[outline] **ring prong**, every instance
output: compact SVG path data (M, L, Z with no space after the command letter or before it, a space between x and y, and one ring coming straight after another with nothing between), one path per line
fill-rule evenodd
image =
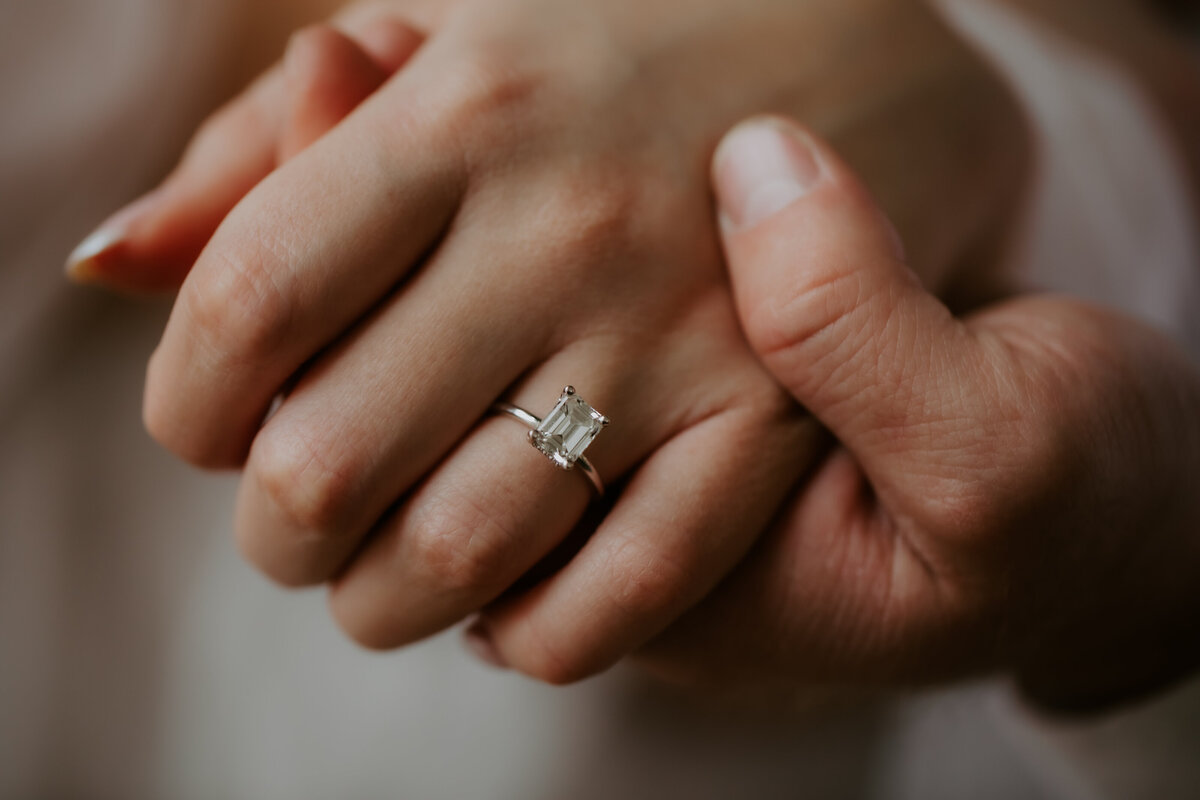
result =
M601 426L605 427L609 425L611 421L608 417L601 417L600 422Z
M576 394L576 389L571 385L566 385L563 390L563 395L568 396L572 396Z

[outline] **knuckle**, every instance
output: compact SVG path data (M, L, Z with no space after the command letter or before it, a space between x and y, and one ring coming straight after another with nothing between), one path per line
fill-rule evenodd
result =
M687 570L685 565L630 539L625 542L610 560L612 577L608 584L610 588L609 601L630 621L656 617L679 600L687 575Z
M248 238L240 244L237 255L227 248L218 248L205 255L206 262L193 272L185 297L187 312L198 338L214 361L236 363L253 361L275 352L286 339L290 309L285 290L271 265L276 259L266 252L263 245L250 245Z
M529 269L544 269L545 262L564 265L555 272L555 285L565 292L587 290L598 282L623 278L621 270L632 272L645 262L638 258L640 241L637 225L641 196L637 181L622 175L598 175L594 169L562 170L550 181L522 237L527 245L540 256L531 262Z
M526 133L538 117L527 112L547 83L543 75L506 49L486 41L444 78L439 103L434 113L435 127L452 135L464 144L465 151L483 157L497 151L497 144L515 141L514 136Z
M565 209L555 221L574 249L592 253L612 253L615 249L619 255L628 248L633 238L633 222L639 202L639 190L634 180L622 175L597 176L585 175L565 175L559 186L560 196L554 198L556 207Z
M492 588L496 582L510 543L515 537L511 527L464 493L456 492L425 500L411 521L411 541L417 563L442 588L453 593L473 593Z
M345 455L338 456L339 451L326 438L294 426L284 428L273 426L264 430L257 439L251 452L250 469L259 488L287 525L297 531L322 539L335 538L347 532L358 503L358 482L356 472Z

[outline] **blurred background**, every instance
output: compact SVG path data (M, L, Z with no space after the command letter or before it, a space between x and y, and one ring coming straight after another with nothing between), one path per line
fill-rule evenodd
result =
M553 689L481 668L465 654L453 633L393 655L363 653L337 634L318 592L282 593L239 562L229 535L235 476L202 475L177 463L148 439L139 423L142 372L170 302L116 298L65 284L60 267L67 253L101 218L158 182L200 119L282 51L288 32L339 5L331 0L0 0L0 798L505 798L676 797L1051 798L1200 797L1200 685L1194 683L1138 708L1082 724L1042 720L1020 706L1003 683L987 682L918 695L799 698L696 697L661 689L622 669L578 687ZM1026 3L945 2L948 15L1008 74L1038 128L1040 168L1014 270L1025 280L1115 301L1167 328L1199 353L1200 248L1191 176L1200 175L1194 148L1179 147L1179 135L1200 137L1200 102L1193 106L1155 37L1121 39L1132 58L1118 67L1104 26L1073 25L1107 3L1055 3L1050 24L1024 15Z

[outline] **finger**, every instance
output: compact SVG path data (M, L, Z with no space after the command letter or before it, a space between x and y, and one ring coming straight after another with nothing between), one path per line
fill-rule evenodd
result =
M289 376L386 295L438 238L455 212L466 184L466 168L454 138L430 133L440 118L423 114L417 98L428 76L405 71L343 124L260 184L225 221L187 278L149 368L144 414L148 429L164 446L196 464L220 467L240 464L271 400Z
M358 48L388 77L404 67L423 43L430 27L421 25L418 20L398 19L392 9L382 9L369 13L350 13L335 19L333 27L344 34Z
M375 648L395 647L417 640L466 618L510 588L564 541L579 522L592 491L585 475L560 470L527 442L528 431L509 417L497 417L483 422L404 503L338 579L331 594L331 608L340 625L357 641ZM618 353L608 339L576 342L536 369L508 398L540 416L551 407L566 380L578 382L577 395L613 419L587 448L587 458L608 482L624 473L686 422L692 406L684 396L675 404L661 403L670 382L680 380L682 368L661 357L670 347L642 354L661 367L651 379L632 373L624 347Z
M976 343L949 311L922 287L906 265L894 231L865 188L836 155L810 132L782 119L758 119L736 127L721 144L714 160L714 182L723 219L722 232L739 313L749 340L772 373L858 457L870 476L901 480L926 466L912 463L918 448L911 446L959 424L962 408L987 401L975 389ZM960 435L941 440L970 445L973 440Z
M371 540L332 584L329 602L338 625L355 641L373 649L389 649L411 643L453 625L496 597L554 548L584 511L590 491L581 475L562 472L530 446L514 420L496 417L484 421L372 536Z
M160 188L115 214L86 239L68 258L67 273L75 280L131 291L167 291L177 288L206 242L231 207L275 167L275 154L282 113L283 74L277 67L264 75L247 90L207 120L189 144L181 162Z
M954 622L946 588L929 570L875 504L873 492L851 454L838 448L824 461L777 522L725 582L637 655L642 664L674 680L717 685L745 682L786 685L857 682L927 681L968 672L991 652L986 627Z
M67 272L73 279L128 291L153 292L177 289L213 232L233 207L279 163L280 137L289 138L286 155L293 155L341 119L409 58L421 41L419 32L393 19L374 20L369 26L361 19L347 29L362 37L362 46L322 25L300 32L289 45L289 69L274 68L205 123L189 145L179 165L160 188L118 212L98 228L68 257ZM301 123L302 134L291 134L286 123ZM304 102L288 111L288 94Z
M647 641L704 596L740 560L774 514L798 476L805 472L822 447L823 434L811 418L796 414L792 405L772 410L734 408L707 420L669 441L640 468L610 514L580 552L561 571L525 595L486 611L468 635L482 638L500 662L552 684L570 683L602 671Z
M420 44L420 36L411 28L395 20L383 19L363 34L371 39L361 44L346 34L326 25L312 26L294 35L289 43L283 63L287 97L285 119L279 142L278 162L286 162L334 127L386 80Z
M463 273L486 263L495 238L483 229L473 229L446 243L426 270L315 362L255 438L247 463L238 500L236 531L243 554L268 575L287 586L320 583L337 572L376 522L482 418L495 397L544 356L546 330L528 320L530 302L521 288L502 281L484 284Z

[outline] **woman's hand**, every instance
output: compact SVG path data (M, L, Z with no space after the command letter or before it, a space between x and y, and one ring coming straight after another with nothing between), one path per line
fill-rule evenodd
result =
M543 412L568 382L614 421L587 453L607 482L627 481L600 528L554 579L520 605L526 646L504 652L509 665L555 683L584 677L639 646L705 595L742 558L815 454L819 435L747 349L736 321L710 211L706 164L715 141L732 120L759 107L792 110L837 131L888 192L943 287L954 259L1000 225L1012 195L983 189L1013 183L1023 153L1008 99L981 67L922 7L878 0L693 4L683 16L672 3L463 2L423 21L430 38L394 76L330 132L273 171L288 124L270 77L213 123L157 198L121 220L122 236L80 258L84 270L170 285L202 251L184 283L148 375L145 412L150 431L174 452L205 467L245 466L236 527L245 554L269 575L291 586L331 580L333 614L352 637L372 647L395 647L442 629L490 603L561 543L583 515L590 493L582 477L558 472L526 444L511 420L485 418L499 397ZM359 96L391 68L377 57L364 60ZM286 391L282 408L263 424L271 399Z
M723 586L649 648L645 657L662 670L695 676L838 682L926 682L993 668L1010 669L1033 698L1063 708L1083 708L1155 688L1196 668L1200 655L1200 376L1172 344L1135 321L1060 297L1024 297L958 320L915 280L891 226L850 170L815 135L784 120L757 120L734 129L717 152L714 174L739 315L752 345L775 377L839 440L771 532ZM526 632L502 612L489 622L501 652L522 648Z

